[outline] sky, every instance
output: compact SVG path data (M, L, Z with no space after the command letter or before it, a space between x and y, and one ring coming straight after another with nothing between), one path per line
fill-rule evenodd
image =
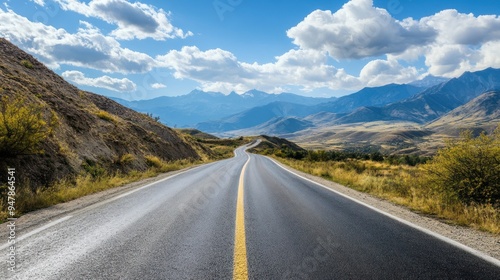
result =
M395 83L408 83L430 75L452 78L459 76L466 71L476 71L491 67L500 68L500 3L496 0L471 1L467 0L382 0L317 0L115 0L2 0L0 7L0 35L34 56L68 81L82 89L107 96L133 100L186 94L195 89L220 92L227 94L233 91L240 93L253 89L273 93L290 92L307 96L322 97L341 96L363 88Z

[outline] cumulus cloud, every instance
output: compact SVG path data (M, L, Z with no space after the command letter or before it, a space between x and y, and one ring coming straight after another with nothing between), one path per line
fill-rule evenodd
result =
M449 10L444 10L431 16L422 18L419 22L419 25L433 27L438 33L440 35L436 37L436 42L442 44L473 45L478 45L492 40L496 40L500 39L500 18L495 15L482 15L477 17L472 14L466 14L460 13L456 10L451 9Z
M154 89L160 89L168 87L164 84L160 83L155 83L150 86Z
M356 88L361 84L355 77L348 75L345 71L326 64L328 58L326 53L312 50L291 50L284 54L277 57L275 62L263 64L240 62L233 53L219 49L214 49L203 51L193 45L179 50L173 50L163 56L157 57L163 66L174 70L174 76L179 79L190 79L200 82L203 90L227 92L234 91L240 92L255 88L271 92L281 91L288 86L297 86L306 91L323 87L335 89L346 88Z
M157 9L153 6L139 2L131 3L124 0L91 0L88 4L77 0L54 0L60 5L62 9L79 13L88 17L95 17L118 26L118 28L112 31L111 35L118 39L125 40L152 38L156 40L164 40L178 37L183 38L194 35L190 31L186 32L179 28L173 26L168 18L169 14L162 9Z
M360 79L364 85L369 86L379 86L388 84L393 83L399 83L401 84L411 82L417 80L421 73L414 67L404 67L397 62L399 61L392 59L386 60L376 59L366 64L360 73Z
M302 22L287 31L287 36L293 39L293 43L304 49L313 49L323 51L328 51L331 56L338 59L355 59L382 55L386 54L403 52L411 46L425 44L434 40L437 34L434 29L424 25L420 25L412 20L398 21L391 17L387 10L374 7L372 0L351 0L336 12L317 10L308 15Z
M131 92L137 90L136 84L130 80L126 78L119 79L117 78L113 78L108 76L104 76L96 78L91 78L85 77L84 73L77 71L66 71L61 74L64 78L77 84L101 88L119 92Z
M407 51L417 53L425 58L425 63L428 68L429 73L436 76L455 77L466 71L472 71L481 70L488 67L500 67L500 61L497 57L500 38L500 17L493 15L474 16L473 14L462 14L455 10L444 10L434 15L422 18L419 22L420 25L426 25L431 26L436 29L439 35L433 43L416 49L411 49Z
M360 74L361 81L370 84L389 79L389 75L383 74L374 76L373 69L380 67L389 67L395 74L393 82L405 81L415 73L415 68L399 67L398 59L410 62L423 58L430 74L438 76L455 77L466 71L482 70L486 67L500 67L498 56L495 48L500 40L500 18L496 15L481 15L465 14L451 9L442 11L419 20L408 18L401 20L396 20L384 9L373 7L373 0L351 0L336 12L317 10L308 15L304 20L287 31L287 34L300 49L310 50L325 51L335 59L355 59L382 56L387 56L387 61L375 60L368 63ZM371 81L365 77L377 77ZM403 71L397 74L397 69Z
M143 73L149 71L154 67L156 63L153 58L145 54L121 47L120 43L113 38L102 34L99 29L86 22L81 21L81 26L76 33L72 34L63 29L59 29L39 23L32 22L26 18L19 15L11 11L4 11L0 8L0 36L6 38L15 44L27 51L38 56L41 60L52 68L58 68L61 64L65 64L95 69L105 72L136 73Z
M168 67L175 70L174 76L179 79L188 78L200 81L210 80L217 81L233 80L249 78L253 78L242 66L241 64L232 53L217 48L205 51L201 51L195 46L184 46L180 51L176 50L172 50L163 56L158 56L157 59L161 65Z

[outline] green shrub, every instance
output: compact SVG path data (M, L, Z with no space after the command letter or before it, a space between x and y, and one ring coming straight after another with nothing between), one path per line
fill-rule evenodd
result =
M34 66L33 65L29 60L22 60L21 62L21 66L22 65L27 68L32 69L33 69Z
M27 103L24 98L20 98L10 99L5 96L0 99L0 155L7 156L14 156L38 153L42 151L38 148L39 144L49 136L58 123L57 116L51 111L47 121L44 115L45 107L41 105Z
M437 155L429 163L425 165L425 169L428 171L430 183L434 184L436 188L447 191L451 197L468 204L473 203L488 203L496 205L500 205L500 125L493 134L488 136L484 133L474 139L471 131L464 132L458 140L448 142L445 148L439 151Z
M82 165L83 169L90 175L91 175L93 179L98 179L103 177L106 175L107 175L106 169L99 164L91 160L86 160Z

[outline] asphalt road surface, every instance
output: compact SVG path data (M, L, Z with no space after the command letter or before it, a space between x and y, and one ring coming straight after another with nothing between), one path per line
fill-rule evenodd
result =
M239 147L234 158L198 167L63 216L30 232L18 233L16 252L16 272L9 271L7 261L1 262L0 279L246 279L372 279L500 279L500 268L497 261L488 261L371 209L285 170L269 159L262 156L248 154ZM5 241L1 240L1 255L7 260L9 252Z

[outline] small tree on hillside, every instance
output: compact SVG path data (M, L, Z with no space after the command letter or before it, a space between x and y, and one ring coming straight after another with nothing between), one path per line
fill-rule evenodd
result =
M35 104L27 104L26 100L22 98L9 98L3 95L0 99L0 156L10 157L20 155L32 154L40 152L38 146L52 131L58 122L56 115L52 112L47 122L44 117L44 106Z
M475 139L471 131L462 132L460 139L448 142L445 148L439 151L432 161L425 165L425 169L428 171L431 182L436 184L438 188L445 190L454 197L465 203L490 203L500 207L500 125L491 136L483 133Z

